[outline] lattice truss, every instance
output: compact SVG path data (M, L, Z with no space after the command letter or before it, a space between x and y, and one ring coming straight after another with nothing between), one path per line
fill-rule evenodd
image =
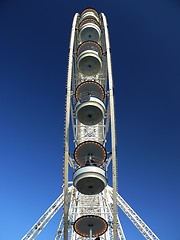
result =
M83 212L85 214L98 211L97 212L101 211L102 214L108 223L108 230L105 234L101 236L102 239L107 240L113 240L112 228L113 210L112 204L113 200L112 188L109 186L106 187L104 191L100 194L92 196L89 196L81 194L71 185L68 190L69 208L69 225L68 230L69 240L79 239L85 240L90 238L84 238L80 236L75 232L73 228L73 224L76 218L79 214ZM144 237L145 239L150 240L160 240L138 215L117 192L117 202L118 206L130 220L138 230ZM30 230L21 240L32 240L36 238L59 210L63 207L63 201L64 197L62 193L53 204L49 208L44 214L35 224ZM54 240L64 240L64 233L63 229L64 227L63 214L62 214L58 228ZM126 238L118 215L117 214L118 224L118 240L126 240Z
M31 240L36 238L43 229L60 209L62 209L62 214L59 225L54 240L78 240L94 239L100 236L100 239L107 240L126 240L118 214L117 207L118 206L147 240L160 240L135 212L117 192L116 144L114 102L110 47L108 31L106 18L104 14L98 14L94 9L86 9L80 14L75 14L73 21L71 33L68 66L65 118L64 149L63 184L63 192L31 229L21 240ZM112 171L111 175L112 179L112 188L107 183L110 163ZM73 176L73 185L68 188L71 177L69 177L69 166ZM70 150L73 148L74 152ZM105 149L108 148L109 152Z

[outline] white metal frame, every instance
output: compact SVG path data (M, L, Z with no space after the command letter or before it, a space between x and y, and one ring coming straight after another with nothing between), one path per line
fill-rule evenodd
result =
M37 222L21 240L32 240L36 238L61 207L63 206L62 216L55 236L55 240L63 240L88 239L86 238L80 238L74 230L73 232L73 224L83 209L86 209L87 213L92 210L89 209L90 200L93 196L94 200L92 209L93 213L97 213L103 216L106 220L108 224L108 231L101 237L105 240L118 240L116 239L126 240L117 211L117 206L119 207L147 240L160 240L117 192L117 180L116 145L116 136L114 98L113 87L113 82L111 61L110 44L106 16L102 13L100 16L102 28L102 43L104 50L103 54L104 68L102 74L97 77L96 81L102 81L106 89L107 85L106 96L106 115L104 120L98 125L97 129L96 138L101 131L102 144L105 146L106 142L106 137L109 130L111 137L111 153L103 166L106 172L110 163L112 166L112 187L107 186L104 191L99 194L88 196L81 194L72 186L68 187L69 183L69 178L68 174L69 166L75 170L78 166L70 154L70 133L69 129L72 128L74 144L76 146L79 141L78 134L83 137L83 142L86 137L80 132L82 127L75 117L74 104L74 98L75 85L77 80L76 61L76 51L78 43L77 34L77 25L79 17L79 13L76 13L73 19L70 41L68 66L67 81L67 89L65 115L64 144L64 156L63 179L63 192ZM88 127L87 128L94 131L94 127Z
M130 220L141 234L143 235L145 239L150 240L160 240L155 234L130 206L117 192L117 204L118 206ZM50 221L54 216L63 206L64 194L62 193L52 205L48 209L29 231L21 240L32 240L36 238ZM107 220L109 225L108 230L101 238L107 240L114 240L113 233L113 227L112 223L113 215L113 207L112 209L113 201L113 190L111 186L107 186L103 192L98 196L101 201L101 209L103 209L104 216ZM69 221L68 232L68 239L73 240L78 239L76 233L72 231L72 226L78 214L79 210L78 203L82 197L87 195L80 194L72 185L68 189L68 199L70 199L70 204L68 220ZM64 224L63 213L60 220L60 223L55 236L54 240L64 240L64 234L63 230L64 228ZM125 234L124 234L120 219L117 214L117 234L119 240L126 240ZM87 200L87 206L89 203Z

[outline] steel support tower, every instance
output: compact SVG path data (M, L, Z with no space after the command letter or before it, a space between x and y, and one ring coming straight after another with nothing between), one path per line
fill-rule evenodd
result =
M62 208L62 215L54 240L97 239L102 239L106 240L117 239L124 240L126 239L118 214L117 207L119 207L147 240L160 240L144 222L117 192L116 139L115 114L114 104L113 81L111 63L110 45L106 18L103 13L99 14L93 9L87 8L80 14L76 13L73 20L71 33L68 66L66 103L65 116L64 151L63 182L63 192L30 230L21 240L30 240L35 239L57 212ZM107 184L111 183L112 187Z

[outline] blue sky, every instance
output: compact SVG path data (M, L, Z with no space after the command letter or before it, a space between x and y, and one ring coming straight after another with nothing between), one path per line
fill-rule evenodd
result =
M20 0L14 1L0 1L0 124L1 196L0 201L1 223L0 240L20 239L31 227L61 193L63 154L63 145L65 94L69 40L73 15L87 7L94 7L99 12L104 12L108 21L111 44L113 75L114 79L117 134L118 180L119 192L132 207L162 240L180 240L179 228L180 176L180 113L179 109L180 99L180 30L180 4L174 0L135 1L131 0L111 1L46 1L24 1ZM127 239L139 240L144 239L121 212L122 223ZM57 215L37 239L53 239L57 228L60 215Z

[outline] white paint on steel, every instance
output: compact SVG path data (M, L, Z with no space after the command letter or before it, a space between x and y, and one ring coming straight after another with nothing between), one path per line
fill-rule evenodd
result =
M114 102L113 83L112 71L111 62L110 46L108 30L107 25L107 21L105 16L102 12L101 16L102 15L103 22L105 34L105 40L107 55L107 63L108 73L109 87L109 91L110 111L110 115L111 131L112 151L112 174L113 194L113 228L114 240L118 239L117 238L117 203L116 199L117 183L117 175L116 156L116 147L115 122L115 117Z
M68 170L69 150L69 135L70 117L71 97L71 82L72 78L73 58L73 54L75 38L75 35L77 20L79 14L77 13L76 13L73 20L72 27L70 42L69 51L68 71L67 80L67 88L66 105L66 109L65 114L66 112L65 121L65 127L64 146L64 240L68 240L68 205L69 207L68 198Z

